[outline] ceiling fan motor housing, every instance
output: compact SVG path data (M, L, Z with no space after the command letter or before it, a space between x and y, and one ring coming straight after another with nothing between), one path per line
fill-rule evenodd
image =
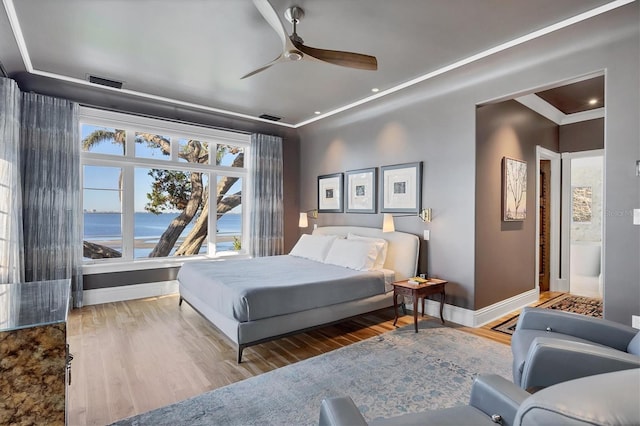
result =
M284 15L287 20L291 23L297 23L303 18L305 14L303 9L297 6L293 6L286 9Z

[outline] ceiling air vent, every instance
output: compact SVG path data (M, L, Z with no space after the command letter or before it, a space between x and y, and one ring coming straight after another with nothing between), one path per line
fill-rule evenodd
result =
M122 82L108 79L96 76L90 75L89 76L89 82L118 89L121 89L123 84Z
M281 117L279 117L267 114L263 114L258 117L260 118L272 121L280 121L281 119Z

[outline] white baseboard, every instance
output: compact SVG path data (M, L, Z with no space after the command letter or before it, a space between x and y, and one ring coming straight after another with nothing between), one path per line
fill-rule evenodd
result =
M157 282L113 287L83 291L83 306L91 305L143 298L160 296L164 295L173 294L178 292L178 281L175 280Z
M474 323L473 327L480 327L488 323L539 300L539 289L536 288L496 303L481 309L474 312Z
M569 282L570 281L565 278L554 280L551 282L550 289L551 291L568 292L569 292Z
M447 304L444 305L443 314L445 321L450 321L464 326L477 328L530 304L536 302L539 298L539 293L537 289L533 289L476 311L471 310ZM425 302L425 314L438 318L440 317L440 301L427 299Z

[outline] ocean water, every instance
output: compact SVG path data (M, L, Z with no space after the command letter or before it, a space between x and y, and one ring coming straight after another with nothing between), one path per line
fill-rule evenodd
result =
M134 258L147 257L162 234L177 215L164 213L159 215L139 212L134 214L134 233L135 243ZM121 215L117 213L96 213L84 212L84 240L100 243L120 251L122 247ZM242 221L242 214L224 214L217 222L217 234L222 241L216 244L216 251L233 250L232 236L241 235ZM182 232L181 237L186 236L193 227L193 221ZM204 243L199 253L206 253L207 247ZM176 243L175 251L180 243Z

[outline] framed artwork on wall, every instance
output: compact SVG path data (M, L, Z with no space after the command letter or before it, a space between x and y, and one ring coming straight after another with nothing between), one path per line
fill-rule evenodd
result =
M593 191L591 186L574 186L572 189L572 223L582 223L587 224L592 222L592 211Z
M526 219L527 167L527 162L506 157L503 157L503 180L502 184L503 198L503 221L522 221Z
M381 205L380 211L384 213L419 213L421 206L422 182L422 162L415 162L381 167L380 181Z
M343 210L343 205L342 201L343 197L343 173L336 173L333 174L318 176L318 213L341 213Z
M350 213L376 213L377 201L376 193L377 173L377 168L369 168L365 169L355 170L345 172L345 185L346 189L345 212Z

